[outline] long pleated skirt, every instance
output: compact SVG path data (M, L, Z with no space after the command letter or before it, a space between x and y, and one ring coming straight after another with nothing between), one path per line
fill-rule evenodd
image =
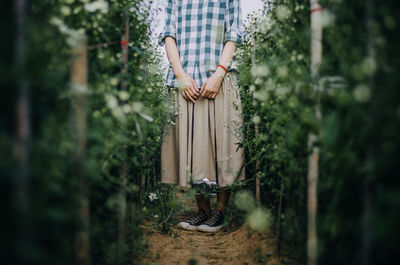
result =
M191 181L200 180L206 178L212 181L216 181L220 187L226 187L237 181L244 180L244 149L238 145L243 140L242 123L242 109L236 72L230 71L225 76L218 94L214 100L201 96L197 99L195 104L186 100L178 90L167 86L168 93L176 110L172 123L165 128L164 136L161 148L161 179L162 183L178 184L180 186L191 186Z

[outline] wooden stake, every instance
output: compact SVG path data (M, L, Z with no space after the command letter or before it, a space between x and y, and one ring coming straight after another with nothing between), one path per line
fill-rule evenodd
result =
M372 186L371 181L374 177L372 168L366 177L363 178L362 182L363 190L363 205L362 228L362 243L361 247L362 251L362 265L371 265L371 250L372 232L371 217L373 196L372 195ZM373 0L366 0L366 13L367 11L366 19L367 41L366 39L367 47L367 53L369 58L374 58L375 60L376 55L374 41L376 39L373 33L374 18L373 17ZM374 165L371 161L375 161L375 146L373 141L369 141L367 148L366 157L365 159L367 164ZM369 106L367 120L367 128L373 128L374 124L374 115L373 110L371 106ZM374 86L374 74L368 77L368 82L371 89L371 98L373 98Z
M87 82L87 59L86 38L82 37L78 42L76 46L72 48L71 82L73 122L73 133L76 137L77 143L73 154L74 168L76 176L79 178L79 184L77 192L77 198L80 203L80 207L79 211L82 224L81 228L77 235L75 249L77 264L80 265L90 265L91 261L90 252L90 244L89 225L90 221L89 200L89 188L83 174L82 163L86 156L86 104Z
M277 244L278 256L280 256L281 252L281 239L282 235L281 230L281 220L282 210L283 198L284 186L283 179L284 178L280 177L280 194L279 199L278 218L278 227L277 231L278 231L277 239Z
M121 264L124 258L124 250L126 239L126 210L127 206L126 195L126 188L128 180L128 173L127 152L127 148L125 145L123 148L124 152L121 173L120 203L118 219L118 253L117 258L119 262L117 264ZM122 53L121 60L122 65L121 74L122 78L121 85L121 90L126 90L127 88L126 75L128 71L129 34L129 19L127 11L125 14L126 19L124 29L124 33L122 37L121 46Z
M30 92L30 83L26 76L25 70L27 57L26 55L27 31L26 33L27 7L26 0L16 0L14 8L16 19L15 59L15 68L18 74L17 84L19 93L16 106L16 129L15 144L13 147L14 156L17 162L15 182L15 199L19 222L18 233L16 237L18 256L18 263L23 264L29 263L25 257L29 247L29 240L28 236L29 232L30 206L29 184L30 166L30 153L31 131L30 107L31 101Z
M254 54L255 48L255 35L254 37L255 31L255 19L253 16L251 26L252 32L250 38L251 38L252 50L253 50L252 55L252 73L254 73L255 63L256 63L255 56L255 52ZM256 162L256 187L256 198L257 202L261 203L260 187L260 183L259 164L259 159L257 159ZM258 138L259 136L259 129L258 124L255 124L255 138Z
M307 254L308 260L308 265L317 265L317 257L318 251L317 247L318 243L317 230L317 194L319 167L319 147L315 145L318 138L317 134L310 133L308 137L308 148L312 151L309 157L308 164L308 173L307 177L308 185L307 198L308 220ZM311 74L314 79L318 77L322 56L322 37L321 10L322 9L317 0L310 0L311 20ZM317 121L321 121L321 114L319 106L319 102L317 102L315 109L315 114ZM317 85L314 85L314 91L318 96L318 89Z

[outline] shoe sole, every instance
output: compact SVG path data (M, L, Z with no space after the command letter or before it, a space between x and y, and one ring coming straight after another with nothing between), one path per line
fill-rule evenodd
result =
M225 225L220 225L215 227L211 227L207 225L201 225L197 227L197 231L206 232L211 232L209 233L220 231L223 227Z
M178 227L180 227L182 229L190 231L195 231L197 230L197 226L193 226L188 223L184 222L180 222L178 225Z

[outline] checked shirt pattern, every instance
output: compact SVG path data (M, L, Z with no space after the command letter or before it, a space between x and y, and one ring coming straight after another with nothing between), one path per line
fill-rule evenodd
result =
M164 29L157 39L160 46L164 45L164 38L171 35L176 41L182 66L186 73L194 79L198 88L209 78L216 69L223 51L224 44L228 41L234 41L239 47L242 43L243 39L243 26L241 5L239 0L166 0L166 16ZM167 72L165 80L165 84L169 86L175 86L175 77L171 64ZM228 69L229 72L234 69L235 56L231 65Z

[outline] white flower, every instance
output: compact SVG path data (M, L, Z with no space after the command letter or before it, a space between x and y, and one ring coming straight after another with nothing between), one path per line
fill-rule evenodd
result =
M264 86L267 91L271 91L275 90L276 85L274 81L272 79L268 79L268 80L264 82Z
M261 84L263 80L261 78L257 77L254 82L256 85L260 85Z
M103 52L99 52L97 56L99 59L104 59L105 58L105 54Z
M254 77L258 77L267 76L269 73L269 67L265 64L261 64L263 65L256 65L253 69L252 74Z
M67 39L67 43L72 47L76 46L85 36L85 31L82 27L81 29L75 30L70 30L68 34L69 34L68 38Z
M99 118L101 115L100 111L96 110L93 112L93 117L95 118Z
M153 201L158 198L157 194L155 193L150 192L148 198L149 196L150 201Z
M63 20L60 19L56 17L52 17L49 22L54 25L57 26L59 31L67 36L67 44L73 47L77 45L79 41L85 37L85 30L82 28L75 30L69 28L64 24ZM63 11L66 12L68 11Z
M118 106L118 102L116 98L112 95L111 94L107 94L105 95L105 99L107 106L111 109L116 108Z
M247 212L252 211L255 207L255 201L253 197L250 193L246 191L241 191L243 192L239 192L235 197L234 203L236 207L240 210L247 211Z
M253 95L255 99L259 100L260 101L264 101L268 99L269 95L267 91L265 90L258 90L260 91L255 91Z
M289 72L289 68L286 66L279 66L277 69L277 75L282 78L286 78L287 77Z
M252 120L254 124L259 124L261 120L259 116L257 115L253 117Z
M353 96L355 99L357 101L361 103L365 103L369 101L371 96L371 91L370 87L365 84L360 84L355 88L353 92Z
M125 116L121 107L116 107L111 109L111 113L112 113L114 117L122 121L126 120L125 119Z
M63 15L65 16L69 16L71 13L71 8L67 6L62 6L60 10Z
M84 6L85 10L89 12L92 12L99 11L103 13L107 13L108 11L108 2L107 2L103 0L99 0L91 3L86 3Z
M361 69L362 73L368 76L373 75L375 72L377 68L376 60L375 59L371 57L366 57L361 64Z
M143 107L143 103L139 102L134 102L132 105L132 107L134 112L141 112L144 106Z
M273 24L273 22L270 17L266 17L264 18L259 22L261 23L258 23L256 31L262 32L266 32L270 30L272 28Z
M290 92L289 89L289 88L281 86L279 86L276 90L276 95L281 98L286 95L286 94Z
M291 11L287 6L283 5L279 5L276 9L276 14L278 19L282 21L286 19L291 15Z
M120 91L118 95L120 99L126 101L124 100L128 100L130 96L128 92L126 91Z
M75 7L73 10L73 14L75 14L79 13L82 9L82 7L78 6L79 7Z
M117 85L119 81L118 78L112 77L114 78L110 78L110 84L114 86L116 86Z
M264 230L269 228L272 222L271 212L260 208L256 208L255 210L251 212L247 218L247 221L250 227L255 230Z
M131 112L132 111L132 107L130 105L126 104L124 106L123 104L122 110L123 108L123 112L127 114Z

